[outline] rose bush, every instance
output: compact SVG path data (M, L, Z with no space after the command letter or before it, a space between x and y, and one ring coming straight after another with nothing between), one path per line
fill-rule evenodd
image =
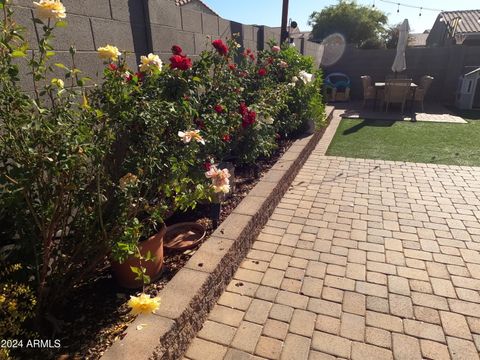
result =
M158 231L166 217L178 210L185 210L196 206L197 201L207 199L210 195L211 190L203 176L202 161L196 156L205 143L200 130L193 121L194 111L187 100L198 84L192 80L189 67L178 67L176 56L189 62L188 57L175 48L178 55L172 55L170 67L163 66L158 56L152 54L142 58L138 73L127 67L124 58L106 63L103 83L89 94L89 107L101 113L108 125L106 129L112 141L106 168L107 179L104 195L103 220L108 243L112 244L112 255L115 260L122 262L129 256L138 254L137 245L139 240L146 238ZM136 269L141 279L148 283L149 279Z
M35 3L37 23L42 27L40 47L27 62L35 89L31 95L20 86L18 58L26 58L27 47L6 0L0 0L0 6L5 16L0 22L0 224L0 264L6 268L14 266L15 270L1 273L0 310L7 324L16 322L16 326L1 335L5 337L23 333L24 324L36 320L37 330L45 329L46 318L56 328L55 310L62 305L72 289L90 280L97 269L108 257L120 262L138 253L138 242L156 232L172 213L193 208L199 203L217 198L214 193L229 193L232 179L230 173L216 164L230 160L236 165L254 164L259 158L268 157L277 146L279 137L293 137L311 119L323 122L323 106L320 94L321 72L314 69L313 60L301 55L294 49L273 44L266 50L257 52L241 48L234 38L226 41L216 38L195 62L177 45L172 45L172 55L165 65L156 53L142 55L137 69L128 68L125 56L115 45L107 44L98 48L98 55L105 65L101 84L86 88L85 84L90 81L75 65L75 48L70 48L71 64L54 63L55 52L50 43L55 26L65 26L66 9L59 0L41 0ZM158 305L158 299L135 298L131 302L138 311L149 311ZM148 284L150 280L141 269L134 269L139 279ZM54 68L64 70L64 78L53 77Z

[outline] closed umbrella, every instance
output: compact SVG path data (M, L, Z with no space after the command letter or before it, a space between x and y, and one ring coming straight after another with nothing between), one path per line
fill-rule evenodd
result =
M401 25L399 29L399 37L397 45L396 57L392 66L392 71L396 73L406 70L406 66L405 53L408 41L408 36L410 28L407 18Z

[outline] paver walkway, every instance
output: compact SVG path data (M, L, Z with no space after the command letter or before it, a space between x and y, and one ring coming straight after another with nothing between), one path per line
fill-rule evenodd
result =
M260 235L232 281L210 314L208 319L186 353L186 358L194 360L225 359L290 359L294 360L343 359L479 359L480 333L480 168L476 168L328 157L323 155L339 122L338 111L325 136L307 161Z

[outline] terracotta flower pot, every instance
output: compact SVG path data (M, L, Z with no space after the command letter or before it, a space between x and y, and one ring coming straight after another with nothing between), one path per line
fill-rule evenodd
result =
M182 251L196 247L200 242L204 239L206 232L205 228L200 224L192 222L183 222L167 227L166 233L164 239L164 246L166 250L173 251Z
M164 225L159 232L146 240L139 243L140 253L145 257L149 251L155 258L151 261L142 261L142 265L146 270L146 274L151 277L151 282L157 279L161 273L164 257L163 242L166 231L166 227ZM112 261L112 267L116 280L122 287L134 289L142 287L143 283L140 281L135 279L136 275L132 272L131 267L140 267L141 265L139 259L131 255L127 260L120 264L120 263Z

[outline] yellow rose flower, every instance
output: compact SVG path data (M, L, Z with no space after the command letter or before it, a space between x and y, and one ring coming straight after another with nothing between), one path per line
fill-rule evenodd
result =
M8 303L8 310L11 312L13 312L17 310L17 304L15 300L13 300Z
M106 45L106 46L98 48L97 50L99 54L99 57L106 60L117 61L118 61L118 57L122 55L121 54L118 49L117 47L110 45Z
M151 53L147 55L149 56L141 56L141 63L139 67L142 72L149 72L155 69L161 70L163 64L161 60L158 55L155 55Z
M54 78L51 80L51 84L54 86L58 87L59 89L63 89L64 87L64 81L60 79L56 78Z
M158 297L152 298L148 295L143 293L139 297L131 296L127 304L131 309L131 314L135 315L140 314L145 314L152 313L157 310L160 306L160 298Z
M41 0L38 2L33 2L36 8L38 17L44 19L62 19L66 18L66 10L64 6L60 0Z

